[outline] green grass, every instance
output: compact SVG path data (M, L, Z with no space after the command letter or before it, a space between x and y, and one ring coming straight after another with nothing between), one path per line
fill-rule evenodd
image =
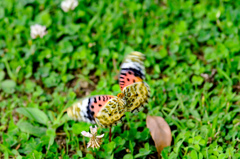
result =
M164 149L161 154L165 158L194 158L207 158L211 159L224 158L240 159L240 103L240 52L240 41L239 36L240 20L240 5L239 1L223 0L212 1L204 0L198 2L193 0L185 1L179 0L147 1L128 0L100 1L80 0L76 10L66 13L62 11L60 5L61 1L35 0L7 0L0 2L0 142L0 158L59 158L122 158L126 159L137 158L157 158L157 153L145 121L147 115L162 116L171 127L173 140L171 146ZM125 55L134 50L142 52L146 55L145 65L147 72L147 82L151 88L151 99L145 110L136 115L128 114L125 123L113 127L113 142L108 142L108 129L99 129L99 133L105 133L104 141L100 148L95 150L86 148L87 139L80 134L81 130L89 131L89 124L75 122L68 119L63 111L79 98L89 95L104 94L111 94L115 95L120 92L117 79L120 65ZM48 34L42 39L31 40L29 27L34 24L39 24L47 26Z

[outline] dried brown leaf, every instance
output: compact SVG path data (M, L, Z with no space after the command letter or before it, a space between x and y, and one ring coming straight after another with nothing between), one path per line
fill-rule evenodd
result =
M171 130L168 124L162 117L156 116L147 116L146 123L147 126L150 130L151 135L153 140L154 140L156 149L157 149L158 153L158 155L160 155L163 148L171 145L172 136L171 134Z

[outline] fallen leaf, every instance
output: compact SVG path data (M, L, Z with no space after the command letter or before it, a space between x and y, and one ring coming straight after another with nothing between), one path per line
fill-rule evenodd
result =
M151 129L150 130L151 135L153 140L154 140L156 149L157 149L158 153L158 155L160 155L163 148L171 145L172 138L171 131L171 130L169 126L165 120L161 117L157 116L147 116L146 121L147 128Z

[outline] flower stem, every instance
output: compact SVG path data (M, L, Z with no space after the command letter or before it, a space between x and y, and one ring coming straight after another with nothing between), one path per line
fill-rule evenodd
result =
M111 142L111 126L109 129L109 142Z

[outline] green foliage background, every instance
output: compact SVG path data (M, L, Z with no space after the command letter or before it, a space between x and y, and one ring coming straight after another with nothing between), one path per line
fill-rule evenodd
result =
M240 158L240 125L240 109L239 105L240 95L240 52L239 32L240 24L240 1L222 0L210 1L206 0L196 1L171 0L155 1L147 0L143 1L133 0L105 0L101 1L79 0L79 4L75 10L67 13L63 12L60 6L61 0L50 1L46 0L1 0L0 5L0 115L0 158L62 158L122 158L126 159L137 158L156 158L157 152L146 125L146 112L150 115L162 116L171 127L173 140L171 146L164 149L162 153L163 158L211 158ZM80 132L89 130L89 124L70 121L64 113L65 109L70 106L76 99L87 95L104 94L116 94L120 92L117 79L120 65L125 55L134 50L142 52L146 55L147 82L151 88L151 99L144 112L133 115L128 113L125 122L113 128L113 141L109 143L108 138L108 129L99 129L99 133L105 133L105 140L99 150L86 149L86 143L88 139L81 137ZM47 27L48 34L42 38L32 40L30 36L30 25L41 24Z

